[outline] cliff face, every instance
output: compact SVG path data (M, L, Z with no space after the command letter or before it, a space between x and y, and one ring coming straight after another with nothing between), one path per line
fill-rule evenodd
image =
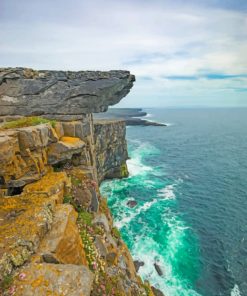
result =
M118 178L127 177L128 173L126 162L128 158L127 145L125 135L126 137L126 129L125 122L120 120L95 120L94 123L95 150L96 152L96 161L98 177L99 183L104 179Z
M38 72L28 69L14 70L2 75L0 95L6 105L0 105L1 114L4 114L0 128L0 294L25 296L32 295L67 295L71 296L124 295L153 295L148 284L144 284L136 273L132 258L117 229L113 227L112 218L105 199L101 197L98 185L103 178L121 176L127 155L125 136L125 127L123 122L109 122L93 124L91 109L98 109L83 102L87 114L78 113L80 120L68 121L70 117L62 114L57 121L36 117L22 118L9 122L12 115L31 114L37 111L45 115L52 115L47 110L45 105L39 106L38 98L51 97L54 112L58 115L65 111L55 99L58 89L50 87L31 95L29 90L37 90L36 75L47 82L47 76L39 76L44 72ZM99 105L107 109L107 104L119 99L126 91L119 84L118 78L114 87L111 78L110 89L115 89L108 98L98 95ZM69 75L71 86L80 84L80 94L83 90L84 81L78 81L78 73L54 72L61 77ZM90 79L95 82L113 77L111 73L90 72ZM18 113L12 103L21 101L23 97L33 102L29 106L21 108ZM27 79L27 87L20 92L19 88L23 83L23 79Z

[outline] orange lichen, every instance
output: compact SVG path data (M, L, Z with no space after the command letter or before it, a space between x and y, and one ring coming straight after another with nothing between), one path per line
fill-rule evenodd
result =
M80 138L72 137L64 137L66 136L62 137L61 136L60 141L70 144L74 144L80 142L81 140Z

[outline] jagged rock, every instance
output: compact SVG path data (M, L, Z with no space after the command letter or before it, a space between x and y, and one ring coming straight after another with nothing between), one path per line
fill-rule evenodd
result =
M55 210L55 212L51 230L45 237L39 247L40 251L39 252L45 262L50 263L71 264L82 265L80 264L87 265L86 258L81 239L76 223L77 218L78 214L71 205L58 205Z
M79 138L71 137L63 137L56 143L54 143L49 146L48 151L48 163L53 164L66 160L71 159L74 154L77 154L83 151L83 149L86 145L84 141L80 140Z
M126 160L128 159L127 145L125 137L126 131L125 122L120 120L98 120L94 122L95 149L96 153L96 163L98 175L98 179L100 183L103 179L112 178L120 178L128 176L128 172L126 164Z
M163 272L160 266L158 265L160 264L154 263L154 266L159 276L163 276Z
M14 285L16 288L15 296L45 296L49 295L78 296L90 296L93 280L93 274L87 267L69 264L64 265L58 264L37 264L33 263L25 267L23 267L21 271L26 277L22 280L18 278L14 281Z
M144 262L137 260L135 260L134 263L135 268L136 272L138 272L140 267L143 266L144 266Z
M64 115L75 115L86 114L96 112L101 112L107 110L108 106L118 103L123 97L127 95L132 86L135 79L128 71L111 71L107 72L93 71L81 71L77 72L65 71L37 71L25 68L0 68L0 115L47 115L51 114Z
M127 202L127 206L131 207L129 208L134 208L137 204L138 203L134 200L131 200Z
M107 219L105 215L105 214L100 213L102 214L97 214L93 221L93 224L100 225L102 225L105 231L105 232L109 232L110 230L109 224Z

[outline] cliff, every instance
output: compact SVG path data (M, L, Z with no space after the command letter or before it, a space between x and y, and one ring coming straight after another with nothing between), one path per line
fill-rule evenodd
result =
M30 69L8 69L0 69L0 114L5 116L1 117L0 134L0 291L1 295L38 296L49 295L91 296L104 295L154 295L148 283L143 283L137 274L131 256L118 231L113 225L112 218L105 199L100 195L99 182L105 178L127 176L126 165L127 153L125 137L125 126L123 122L98 122L94 125L91 112L97 112L120 100L129 90L135 78L126 71L92 72L35 71ZM21 116L40 114L47 118Z
M126 134L126 127L124 121L116 120L94 120L94 135L95 139L96 159L96 163L99 183L104 179L128 177L128 171L126 161L128 159L127 144L125 136Z

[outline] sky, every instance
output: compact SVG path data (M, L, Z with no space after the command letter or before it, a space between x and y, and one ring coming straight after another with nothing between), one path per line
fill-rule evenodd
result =
M247 0L162 0L33 0L0 0L0 67L13 67L20 66L38 69L73 70L103 70L120 69L127 70L136 75L136 82L129 95L120 102L119 107L168 107L179 106L183 107L198 106L247 106Z

